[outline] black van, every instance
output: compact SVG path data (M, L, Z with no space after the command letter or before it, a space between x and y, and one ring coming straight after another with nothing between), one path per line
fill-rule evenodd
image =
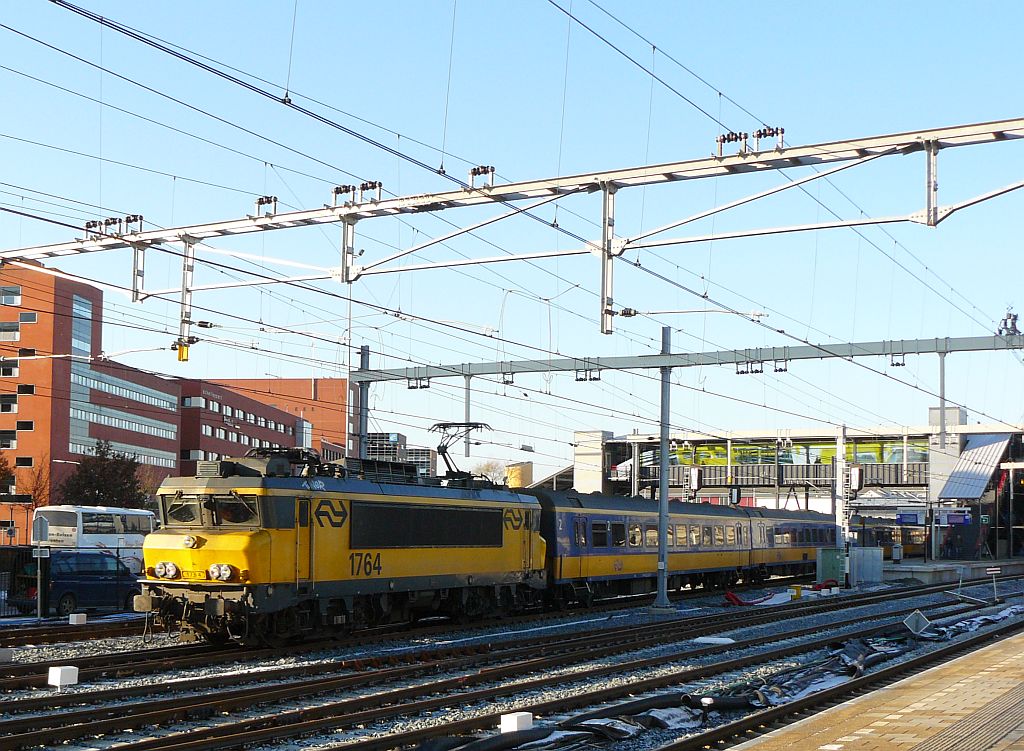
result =
M44 585L47 589L44 599L44 605L48 603L47 611L55 610L58 615L64 617L74 612L101 608L132 611L134 596L141 593L136 577L116 556L95 549L81 550L51 548L50 552L48 577L44 567ZM15 592L7 601L22 613L33 613L36 609L36 560L25 565L16 578Z

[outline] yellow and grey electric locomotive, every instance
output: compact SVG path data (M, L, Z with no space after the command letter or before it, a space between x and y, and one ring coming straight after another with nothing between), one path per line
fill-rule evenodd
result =
M540 508L536 499L466 478L459 487L422 484L414 466L368 460L349 460L347 465L320 463L312 452L259 450L241 459L199 462L195 478L169 478L159 489L161 528L146 538L143 589L135 609L153 614L167 627L181 629L183 636L251 643L408 620L428 615L471 617L498 611L512 611L541 601L546 585L544 541L539 534Z

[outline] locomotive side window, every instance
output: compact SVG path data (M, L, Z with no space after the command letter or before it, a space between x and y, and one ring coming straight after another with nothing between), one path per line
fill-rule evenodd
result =
M626 529L624 523L611 523L611 533L612 545L616 547L624 547L626 544Z
M294 529L296 521L295 508L295 498L290 496L286 497L275 496L262 498L261 509L264 527L272 529Z
M714 543L716 547L720 547L724 546L725 540L724 530L722 525L716 525L714 528Z
M644 530L644 546L656 548L658 547L658 527L651 525L645 525Z
M608 526L607 522L595 522L592 523L592 547L608 547L609 542L608 531Z
M298 501L298 527L309 527L309 520L310 500L305 498Z

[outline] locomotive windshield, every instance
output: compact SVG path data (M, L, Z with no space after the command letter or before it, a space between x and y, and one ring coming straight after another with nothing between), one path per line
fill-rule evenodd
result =
M191 526L198 526L202 524L202 514L199 496L175 495L166 495L161 497L161 505L165 524L172 526L182 525Z
M251 526L259 524L259 516L255 497L234 494L229 496L213 496L212 501L215 525L240 525Z
M255 496L227 495L190 495L177 494L161 496L161 506L166 526L258 526L260 517Z

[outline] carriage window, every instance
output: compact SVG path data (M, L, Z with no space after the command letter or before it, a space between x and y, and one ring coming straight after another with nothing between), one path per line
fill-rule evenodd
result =
M611 537L612 545L618 547L624 547L626 544L626 528L624 523L611 523Z
M645 525L644 532L644 546L657 548L659 540L658 529L656 526L649 525Z
M736 544L736 531L734 527L730 526L725 528L725 541L727 545L731 546Z
M675 546L675 542L674 527L671 525L667 525L667 547L671 548Z
M586 519L579 519L575 521L576 538L576 542L579 547L586 547Z
M699 526L695 525L691 525L689 537L691 546L696 547L700 546L701 542L701 530Z
M677 525L675 528L676 533L675 537L677 545L682 548L688 547L688 533L686 525Z
M770 526L761 529L764 534L765 544L770 547L774 546L775 543L774 528Z
M712 527L708 526L703 526L702 531L702 545L710 548L713 544Z
M591 531L592 533L592 547L607 547L609 543L608 530L608 524L605 522L593 522Z
M787 538L787 533L780 528L774 528L774 545L786 545L788 541ZM772 528L769 528L769 532L772 533Z
M723 526L717 524L714 528L714 543L716 547L720 547L724 546L725 539Z
M744 538L743 529L742 525L738 524L736 526L736 539L737 543L741 545L744 544Z
M638 524L631 524L629 527L629 546L640 546L643 541L641 530L641 526Z

